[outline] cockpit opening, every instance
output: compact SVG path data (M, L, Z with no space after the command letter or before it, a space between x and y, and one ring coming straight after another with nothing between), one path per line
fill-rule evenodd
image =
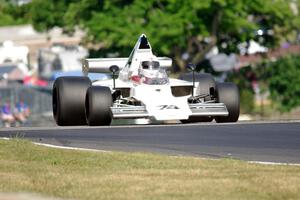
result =
M131 77L131 80L135 83L139 84L156 85L164 85L169 83L169 80L167 75L164 69L159 67L161 66L160 65L158 61L142 61L140 64L139 70L138 71L138 75L134 76Z

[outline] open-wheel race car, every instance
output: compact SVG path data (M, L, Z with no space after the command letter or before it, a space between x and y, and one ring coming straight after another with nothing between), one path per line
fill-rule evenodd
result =
M165 57L157 57L153 54L149 41L143 33L139 38L133 50L128 58L115 58L85 59L83 62L83 77L61 77L56 79L53 86L53 113L56 123L61 126L76 125L84 125L97 126L110 125L113 119L133 119L146 118L161 121L177 120L183 123L194 122L211 122L214 118L217 123L230 122L236 122L239 117L240 108L239 97L239 91L236 85L232 83L216 83L211 75L204 73L195 75L193 70L192 81L184 76L179 79L169 78L165 70L172 66L172 59ZM112 73L112 79L95 81L93 84L87 76L88 72L99 73ZM190 65L190 69L194 70L194 66Z

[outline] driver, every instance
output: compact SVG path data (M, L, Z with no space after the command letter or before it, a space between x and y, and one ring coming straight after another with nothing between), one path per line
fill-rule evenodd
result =
M160 72L159 67L160 65L158 61L142 61L140 64L137 75L131 77L131 78L134 82L141 83L147 83L147 80L152 79L159 77Z
M160 66L158 61L143 61L140 66L139 71L140 76L150 79L157 78L162 78L158 76L160 76L159 66Z
M165 84L168 83L168 80L166 75L163 69L160 68L160 65L158 61L156 60L152 60L151 58L151 61L142 61L140 64L138 71L138 75L136 76L132 76L132 80L137 83L141 83L153 85Z

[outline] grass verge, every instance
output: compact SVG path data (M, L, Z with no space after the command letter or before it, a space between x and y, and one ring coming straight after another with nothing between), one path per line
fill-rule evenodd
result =
M274 200L289 199L300 199L300 167L294 166L275 166L252 164L246 162L226 159L216 160L209 160L190 157L176 157L139 153L104 153L54 149L38 146L23 140L12 140L8 141L0 140L0 192L25 192L42 194L47 196L71 199L161 199L220 199L224 200L245 199L270 199Z

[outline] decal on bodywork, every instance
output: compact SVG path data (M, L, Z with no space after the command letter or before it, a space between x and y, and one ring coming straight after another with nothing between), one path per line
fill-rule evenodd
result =
M157 106L159 110L167 110L174 109L178 109L180 108L175 105L160 105L158 106Z

